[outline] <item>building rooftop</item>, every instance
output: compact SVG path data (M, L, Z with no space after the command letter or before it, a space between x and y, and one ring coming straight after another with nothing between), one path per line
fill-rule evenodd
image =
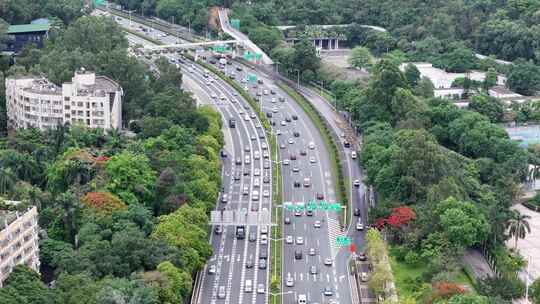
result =
M45 32L49 30L50 26L48 23L44 24L36 23L38 24L30 24L14 25L10 25L7 31L7 34L19 34L23 33L40 32Z
M45 78L25 77L16 78L19 79L34 79L30 84L30 85L23 89L26 91L42 94L57 95L61 95L62 93L61 87L60 87L49 81Z

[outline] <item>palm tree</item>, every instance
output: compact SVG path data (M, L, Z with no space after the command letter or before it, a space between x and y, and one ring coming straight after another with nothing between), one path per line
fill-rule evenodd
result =
M517 211L513 210L511 213L507 223L507 227L509 228L509 235L515 239L515 244L514 251L517 247L518 238L525 239L526 233L530 233L531 229L528 221L527 220L531 218L529 215L523 215Z

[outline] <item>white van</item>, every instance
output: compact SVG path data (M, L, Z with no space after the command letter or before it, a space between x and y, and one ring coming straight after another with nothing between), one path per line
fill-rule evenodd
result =
M252 280L246 280L245 283L245 292L247 293L251 293L253 290Z
M300 294L298 297L298 304L307 304L307 298L305 294Z
M356 151L352 151L351 153L351 157L352 159L356 159L357 158L357 154Z

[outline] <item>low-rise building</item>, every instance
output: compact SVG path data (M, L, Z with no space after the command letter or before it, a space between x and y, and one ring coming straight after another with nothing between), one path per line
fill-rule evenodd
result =
M50 26L48 22L44 23L37 23L18 25L9 25L7 32L8 38L5 51L18 53L26 44L32 43L36 45L36 47L41 48L43 47L43 42L48 35L49 30Z
M11 211L4 206L13 207L21 203L16 201L5 201L0 199L0 288L8 277L14 267L19 264L24 264L35 271L39 272L40 263L39 258L39 236L38 215L37 208L33 206L23 211Z
M32 76L14 77L6 77L6 102L8 121L8 127L12 129L34 127L44 130L54 128L59 125L70 124L81 124L91 128L114 129L120 129L122 125L122 100L123 90L116 82L104 76L97 76L93 73L82 69L76 72L71 82L65 83L60 87L52 83L45 78Z

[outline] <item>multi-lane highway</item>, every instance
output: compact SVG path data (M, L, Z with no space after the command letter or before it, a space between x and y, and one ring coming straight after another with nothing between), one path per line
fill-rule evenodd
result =
M185 61L179 62L175 55L168 54L169 59L174 59L182 68L190 89L198 98L211 102L224 118L224 123L227 127L231 118L236 120L236 128L226 128L226 149L228 156L223 163L223 189L216 209L244 209L254 211L271 208L271 165L282 165L284 210L282 219L274 219L282 228L283 240L270 240L268 235L263 238L262 227L248 226L245 239L236 239L234 226L214 227L210 241L215 252L202 275L201 287L197 296L199 303L268 303L268 260L260 256L269 255L269 246L272 241L283 241L283 270L282 277L283 303L297 303L304 295L309 303L352 303L351 284L347 269L349 254L346 248L340 247L336 239L347 234L340 229L338 210L324 210L322 201L331 204L336 203L336 196L329 156L319 131L300 107L266 77L237 64L223 66L227 75L233 74L236 80L259 101L260 108L274 124L272 133L278 137L280 164L270 164L267 137L257 118L252 112L247 102L231 87L201 67ZM168 43L177 42L175 38L155 30L141 32ZM261 83L247 83L248 74L256 73ZM150 43L134 36L129 35L130 42L138 44ZM116 18L118 22L129 28L129 20ZM314 201L314 211L307 212L309 201ZM131 28L140 29L145 27L131 21ZM221 201L226 193L226 203ZM291 202L296 208L288 207Z

